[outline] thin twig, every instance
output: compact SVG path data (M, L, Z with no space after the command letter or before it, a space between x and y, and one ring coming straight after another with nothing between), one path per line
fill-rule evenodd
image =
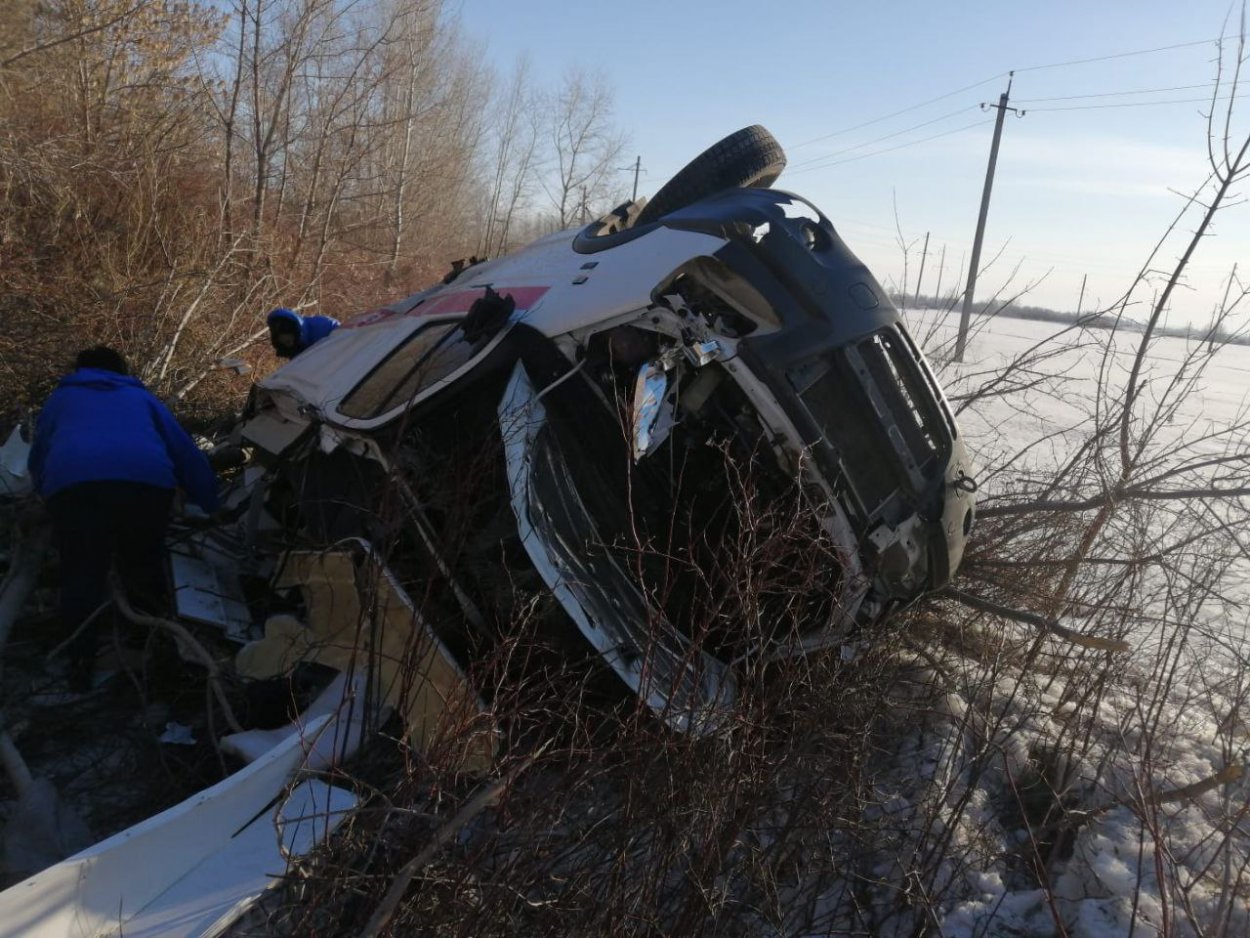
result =
M403 897L416 874L436 856L440 849L460 831L468 822L488 808L496 804L500 796L516 779L520 774L531 766L541 753L540 749L513 767L506 775L480 790L456 814L452 819L435 831L429 843L411 860L402 868L361 934L361 938L376 938L392 919Z

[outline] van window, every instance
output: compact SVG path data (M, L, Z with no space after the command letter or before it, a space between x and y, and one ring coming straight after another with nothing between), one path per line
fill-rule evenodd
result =
M474 348L464 340L459 321L423 325L383 359L338 405L337 411L346 418L373 419L412 400L419 392L447 376L466 363L474 353Z

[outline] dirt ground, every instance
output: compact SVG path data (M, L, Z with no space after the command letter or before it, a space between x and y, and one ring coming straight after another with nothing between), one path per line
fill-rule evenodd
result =
M0 683L0 721L35 779L44 779L53 785L61 807L86 825L86 847L174 805L239 769L243 763L218 752L213 739L228 732L218 707L211 706L204 668L182 660L172 637L109 615L101 626L96 687L86 694L70 694L65 680L66 658L60 647L67 636L57 613L57 573L54 556L47 558L40 581L5 645ZM300 673L291 679L242 685L227 679L224 689L237 718L246 726L264 728L283 725L304 705L325 675ZM189 626L198 641L222 664L228 664L237 649L212 628ZM23 811L14 782L8 773L0 773L0 831ZM7 887L36 871L10 858L0 873L0 888ZM7 542L12 530L0 516L0 578L9 564Z

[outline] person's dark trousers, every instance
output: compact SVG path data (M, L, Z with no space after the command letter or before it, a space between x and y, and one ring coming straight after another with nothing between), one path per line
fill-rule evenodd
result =
M131 603L151 611L163 611L168 601L163 542L174 494L171 490L135 482L113 481L94 481L71 486L53 495L47 502L61 565L61 611L64 627L72 632L109 599L108 574L114 560ZM69 645L71 687L78 690L88 689L93 669L101 621L106 615L102 613Z

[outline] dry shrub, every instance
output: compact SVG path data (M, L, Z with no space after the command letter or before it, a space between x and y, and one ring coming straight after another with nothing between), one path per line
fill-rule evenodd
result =
M343 317L427 285L477 240L466 227L476 123L466 118L484 90L437 3L357 15L352 6L318 1L264 24L260 60L241 60L253 47L237 36L251 21L248 5L230 18L214 5L173 0L58 0L14 11L0 40L0 353L0 395L13 407L35 407L81 347L101 342L119 347L158 395L188 402L190 413L233 413L242 402L248 382L212 376L216 359L241 355L266 372L274 363L264 348L264 313L277 304ZM397 86L407 79L393 44L414 35L429 44L418 90L403 112ZM397 133L431 133L441 144L418 151L437 162L438 171L392 157ZM393 214L383 207L404 176L403 241L386 233ZM322 98L343 105L326 112Z
M394 934L731 934L790 927L813 916L822 889L847 881L846 859L875 852L863 810L873 796L861 774L892 727L884 695L898 662L878 652L846 666L830 653L767 669L745 690L724 731L706 738L677 734L634 700L624 700L587 679L596 672L590 661L554 665L541 636L529 635L498 649L498 655L550 663L494 702L494 710L511 730L499 772L537 752L494 810L475 817L415 879L393 921ZM300 865L286 886L288 900L268 918L263 928L279 934L360 934L399 871L471 795L474 783L418 758L404 769L392 762L389 778L324 854Z

